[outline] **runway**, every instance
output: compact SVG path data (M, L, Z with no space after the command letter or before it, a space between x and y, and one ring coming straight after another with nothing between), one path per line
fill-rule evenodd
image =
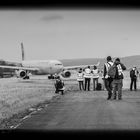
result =
M30 117L24 120L21 123L16 129L19 130L73 130L139 130L140 128L140 96L139 91L135 92L123 91L123 99L121 100L109 100L111 101L106 100L107 95L107 91L85 91L81 92L77 91L78 92L71 92L62 96L60 96L60 98L54 100L45 108L44 109L37 112Z

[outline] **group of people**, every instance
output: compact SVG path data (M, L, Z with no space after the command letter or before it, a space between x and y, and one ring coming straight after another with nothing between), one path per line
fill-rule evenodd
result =
M107 101L108 100L112 99L116 100L118 96L118 100L121 100L122 98L122 91L124 75L123 76L123 71L126 70L126 66L122 63L121 62L119 58L116 58L114 62L112 60L111 56L109 56L106 58L106 62L104 65L103 73L102 77L104 85L108 93ZM87 91L86 90L90 91L90 87L91 79L93 79L93 91L98 90L99 87L101 90L101 84L97 81L99 81L100 73L97 67L97 66L94 65L93 69L91 70L90 66L84 69L80 68L77 74L77 80L79 84L79 89ZM130 72L131 83L130 84L130 91L132 91L132 88L134 84L134 89L136 92L137 88L137 84L136 86L137 78L139 73L136 67L133 67L131 71ZM57 93L60 91L61 91L63 95L64 87L64 83L60 78L60 76L58 76L56 77L55 86L56 90L55 93ZM112 72L113 74L111 75L111 67L113 71Z
M84 74L82 68L80 68L80 69L77 76L78 76L77 79L77 80L79 83L79 89L82 90L82 89L84 90L88 89L89 92L90 88L90 85L91 77L93 77L93 90L96 90L97 89L99 74L99 69L98 71L97 66L94 66L93 70L90 69L90 66L88 66L85 70ZM63 95L63 93L65 88L64 85L64 81L59 77L61 76L56 75L55 78L55 84L54 82L55 89L55 93L59 93L60 90ZM85 80L85 84L84 86L84 82Z
M93 90L96 90L97 88L99 76L99 71L97 67L98 66L94 66L92 71L90 68L90 66L89 66L83 71L81 67L77 75L77 80L79 83L79 89L82 90L82 89L86 91L86 90L90 91L90 86L91 78L93 78ZM85 85L84 83L85 81Z
M116 58L114 62L112 60L111 56L109 56L107 57L107 61L104 65L104 72L103 77L104 75L104 80L105 86L108 92L108 95L107 100L112 99L114 99L115 100L117 96L117 91L118 93L118 100L121 100L122 98L122 94L123 78L124 78L123 74L123 70L126 70L126 66L125 68L124 64L121 63L119 58ZM114 67L115 71L116 69L114 76L114 77L109 76L109 70L111 66Z
M112 60L111 56L108 56L106 60L108 61L104 64L103 77L105 88L107 89L108 93L108 95L107 100L112 99L116 99L117 95L117 91L118 93L118 99L121 100L122 98L122 94L123 78L123 70L126 70L126 67L121 63L119 58L116 58L114 62ZM93 90L96 90L98 86L99 72L98 68L95 65L92 71L90 68L90 66L88 66L84 71L83 73L81 68L78 73L78 77L77 79L79 83L79 87L80 91L81 89L86 90L87 88L89 92L90 89L90 82L92 77L93 79ZM111 66L112 67L115 69L115 73L114 77L109 76L108 72ZM84 87L84 83L85 81L85 85Z

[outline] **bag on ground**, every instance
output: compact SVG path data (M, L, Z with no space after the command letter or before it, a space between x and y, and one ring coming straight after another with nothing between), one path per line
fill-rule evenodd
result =
M101 90L102 88L102 84L100 83L98 83L96 89L97 90Z

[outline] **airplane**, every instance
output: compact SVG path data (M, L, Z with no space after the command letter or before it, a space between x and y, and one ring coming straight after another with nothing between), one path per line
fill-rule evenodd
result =
M25 57L23 43L21 43L22 59L22 60L20 64L20 66L14 66L0 65L0 68L3 68L14 69L17 76L18 77L24 79L30 79L30 75L31 73L37 75L49 75L48 78L49 79L54 79L54 75L56 75L61 74L63 78L68 78L72 75L71 74L70 70L75 70L79 68L83 68L83 69L87 67L87 65L71 66L63 66L62 62L58 60L25 60ZM99 66L100 62L96 63L98 64L91 65L89 66L94 66L94 65Z

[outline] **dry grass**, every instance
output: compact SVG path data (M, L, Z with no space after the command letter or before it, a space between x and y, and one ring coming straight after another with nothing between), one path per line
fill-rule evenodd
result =
M1 121L2 119L11 117L14 114L16 114L39 103L52 98L53 95L54 97L54 92L53 81L51 81L43 79L42 80L38 79L30 80L26 81L20 80L13 78L9 78L11 79L0 79L0 117Z

